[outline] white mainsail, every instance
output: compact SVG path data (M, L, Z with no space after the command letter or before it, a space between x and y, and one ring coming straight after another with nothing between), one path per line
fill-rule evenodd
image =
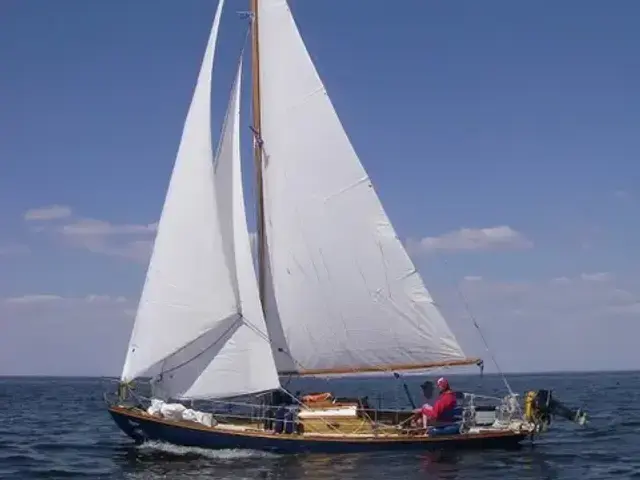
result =
M239 146L239 109L240 69L230 100L218 157L218 172L214 172L210 118L211 76L220 19L224 1L220 0L186 122L158 228L156 239L122 374L122 380L127 381L158 368L163 371L156 385L165 396L176 398L204 398L233 396L278 388L279 383L257 295L256 279L253 270L242 193Z
M239 300L241 316L232 328L223 333L213 331L162 363L163 373L156 386L166 397L181 398L202 398L227 397L277 389L280 385L260 303L247 226L242 181L240 147L240 91L242 63L240 63L228 107L215 164L215 182L221 232L231 232L223 237L227 262Z
M446 322L439 312L387 217L370 181L341 124L298 31L286 0L259 0L258 6L261 109L261 138L263 142L263 167L265 226L271 284L267 286L267 325L272 336L275 348L284 350L286 356L275 357L280 373L292 369L302 373L323 373L372 369L391 370L443 362L465 362L465 355Z

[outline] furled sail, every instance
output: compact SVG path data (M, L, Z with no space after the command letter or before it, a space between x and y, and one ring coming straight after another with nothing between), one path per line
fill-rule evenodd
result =
M282 374L292 367L299 373L316 374L413 369L433 365L457 365L470 364L446 322L435 305L388 219L369 179L342 126L302 40L286 0L260 0L258 4L261 114L261 139L263 143L263 178L266 238L272 297L267 306L267 325L270 331L281 331L284 338L272 337L275 347L287 355L275 360Z
M222 236L226 260L239 302L241 315L232 326L225 331L213 330L165 361L162 366L163 372L155 387L167 397L180 398L200 398L227 397L276 389L280 386L260 303L247 226L242 181L240 147L240 90L242 67L240 63L227 110L215 163L215 186L221 232L228 233Z

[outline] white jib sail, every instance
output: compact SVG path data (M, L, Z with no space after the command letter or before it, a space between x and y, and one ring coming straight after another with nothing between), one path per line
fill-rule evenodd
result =
M285 0L260 0L258 10L262 113L263 167L266 235L275 304L268 304L267 321L270 332L281 327L287 345L279 345L296 361L295 370L333 370L402 365L415 365L464 359L465 355L433 301L395 232L342 126L311 60ZM277 361L279 372L287 368L283 361Z
M203 398L228 397L277 389L280 385L259 298L256 276L254 269L246 218L242 180L240 146L240 90L242 67L240 63L228 106L215 165L216 194L221 228L228 265L236 285L239 298L241 316L231 329L222 333L222 337L208 334L163 363L164 372L157 386L167 397L180 398Z
M210 116L211 73L221 13L224 1L220 0L193 96L184 126L181 140L161 216L150 262L133 329L121 378L126 382L143 374L167 358L212 330L223 332L231 328L238 320L239 305L225 257L219 221L214 179Z

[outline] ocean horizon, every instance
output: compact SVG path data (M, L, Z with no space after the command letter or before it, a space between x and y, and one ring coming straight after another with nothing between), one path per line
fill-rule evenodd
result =
M584 427L559 419L554 420L548 433L534 442L525 441L521 449L514 451L457 452L453 451L333 455L278 455L252 451L230 450L212 451L152 442L137 446L117 428L107 412L102 396L118 377L1 376L0 384L0 478L21 480L66 478L118 480L195 479L295 479L318 480L342 478L371 480L397 478L471 479L492 480L498 475L506 479L593 479L640 478L640 385L638 371L601 372L512 374L507 376L511 388L517 393L544 388L554 390L554 397L573 408L583 407L589 413L589 423ZM424 376L407 376L400 382L376 378L354 379L341 378L324 382L320 379L300 379L295 388L329 389L340 395L381 395L385 406L408 407L408 400L402 384L407 384L413 398L419 398L419 385ZM494 396L506 395L507 391L499 374L456 375L451 381L453 389Z

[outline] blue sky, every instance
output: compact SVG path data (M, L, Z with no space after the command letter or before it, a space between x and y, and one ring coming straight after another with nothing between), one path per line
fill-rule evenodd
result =
M595 0L512 2L507 0L446 2L403 0L402 9L385 0L291 0L294 15L335 106L400 236L405 239L420 271L469 353L482 353L482 347L455 294L455 284L465 292L504 370L640 368L640 355L634 343L640 334L639 226L640 186L640 32L637 28L640 4L632 0L603 3ZM6 0L0 18L0 326L0 373L77 374L118 374L145 271L146 260L215 7L215 0L136 2L117 0L109 2ZM232 12L247 9L245 0L227 0L214 73L214 133L218 131L247 25ZM253 191L246 161L247 193Z

